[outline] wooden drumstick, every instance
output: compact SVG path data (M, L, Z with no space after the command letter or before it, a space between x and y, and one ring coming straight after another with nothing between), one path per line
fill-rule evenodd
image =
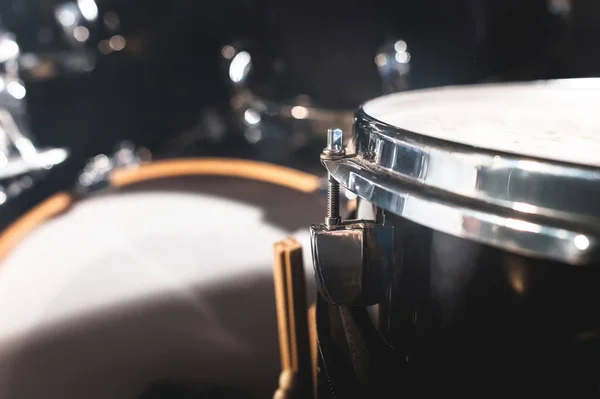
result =
M313 387L313 378L311 354L306 303L306 287L301 244L291 238L275 243L274 279L282 371L280 381L280 387L273 398L312 398L314 394Z
M318 339L316 323L316 303L310 306L308 313L308 320L309 336L310 344L311 366L312 372L313 390L313 397L317 399L317 391L318 369Z

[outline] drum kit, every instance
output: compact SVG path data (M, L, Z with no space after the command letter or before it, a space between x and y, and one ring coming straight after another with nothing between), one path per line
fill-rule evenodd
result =
M73 149L37 146L30 130L25 103L27 80L90 73L103 50L120 51L116 30L90 48L89 41L98 39L95 20L115 27L116 14L107 18L92 0L57 4L52 14L68 50L40 55L25 52L11 32L0 33L0 204L22 204L18 212L3 214L0 235L0 398L314 398L322 399L457 396L464 397L597 397L600 390L600 317L597 313L600 252L600 128L594 114L600 105L600 79L580 78L446 86L411 90L412 47L403 39L386 40L372 50L372 68L380 82L378 97L364 99L356 110L319 102L315 95L277 96L256 82L256 66L270 65L267 76L275 76L285 62L268 61L247 41L233 39L220 47L218 58L230 92L231 122L249 144L262 143L268 153L254 158L221 156L161 157L130 141L118 142L113 153L96 155L75 171L65 168ZM204 133L216 140L226 128L208 114ZM311 153L311 163L271 162L295 157L301 151Z

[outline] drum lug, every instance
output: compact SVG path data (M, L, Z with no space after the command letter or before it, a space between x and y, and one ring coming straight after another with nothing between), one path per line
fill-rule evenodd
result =
M347 305L366 306L375 304L381 301L385 295L387 288L387 282L391 281L388 275L393 264L394 256L393 249L394 231L393 226L374 221L354 220L347 220L332 228L324 224L311 225L311 245L313 261L318 290L324 299L328 302L335 305Z
M354 220L342 221L339 212L339 183L329 174L328 179L328 191L327 214L323 223L311 226L311 244L314 267L319 292L327 302L337 305L352 305L363 306L378 303L386 293L386 282L390 280L387 275L393 264L393 226L386 224L384 216L380 214L376 221ZM339 129L328 129L327 146L321 155L322 162L343 159L346 155L343 145L343 132Z

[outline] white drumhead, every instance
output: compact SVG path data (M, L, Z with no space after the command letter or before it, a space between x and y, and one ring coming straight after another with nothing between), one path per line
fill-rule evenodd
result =
M69 212L39 227L16 248L0 267L0 398L135 398L153 382L173 381L200 386L228 386L261 397L271 397L276 386L280 369L272 273L273 243L288 236L296 237L304 246L306 263L310 265L310 247L306 220L319 220L324 215L316 195L307 195L267 184L223 178L191 178L144 184L121 193L100 195L77 203Z
M575 79L519 84L501 84L431 89L393 94L369 101L362 108L370 116L392 126L435 138L485 149L591 166L600 166L600 124L597 113L600 108L600 79Z

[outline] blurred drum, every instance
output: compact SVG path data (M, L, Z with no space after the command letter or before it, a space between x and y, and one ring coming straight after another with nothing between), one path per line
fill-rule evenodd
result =
M515 84L450 87L394 94L369 101L357 112L352 143L344 149L334 136L321 157L332 179L359 196L358 220L341 220L330 213L324 223L312 226L313 255L320 298L316 309L321 359L319 397L503 397L522 398L558 396L577 398L597 398L600 367L600 267L600 161L600 131L595 115L600 103L600 80L578 79Z
M83 196L64 192L54 195L15 222L0 237L0 396L4 398L135 398L158 383L171 383L201 389L226 388L240 393L231 397L269 397L276 387L279 370L277 333L272 278L272 243L289 235L308 244L303 221L323 211L318 189L320 182L317 177L288 168L251 161L220 159L179 159L111 169L112 159L100 155L80 177L80 189L108 185L114 189ZM154 397L179 397L171 391Z

